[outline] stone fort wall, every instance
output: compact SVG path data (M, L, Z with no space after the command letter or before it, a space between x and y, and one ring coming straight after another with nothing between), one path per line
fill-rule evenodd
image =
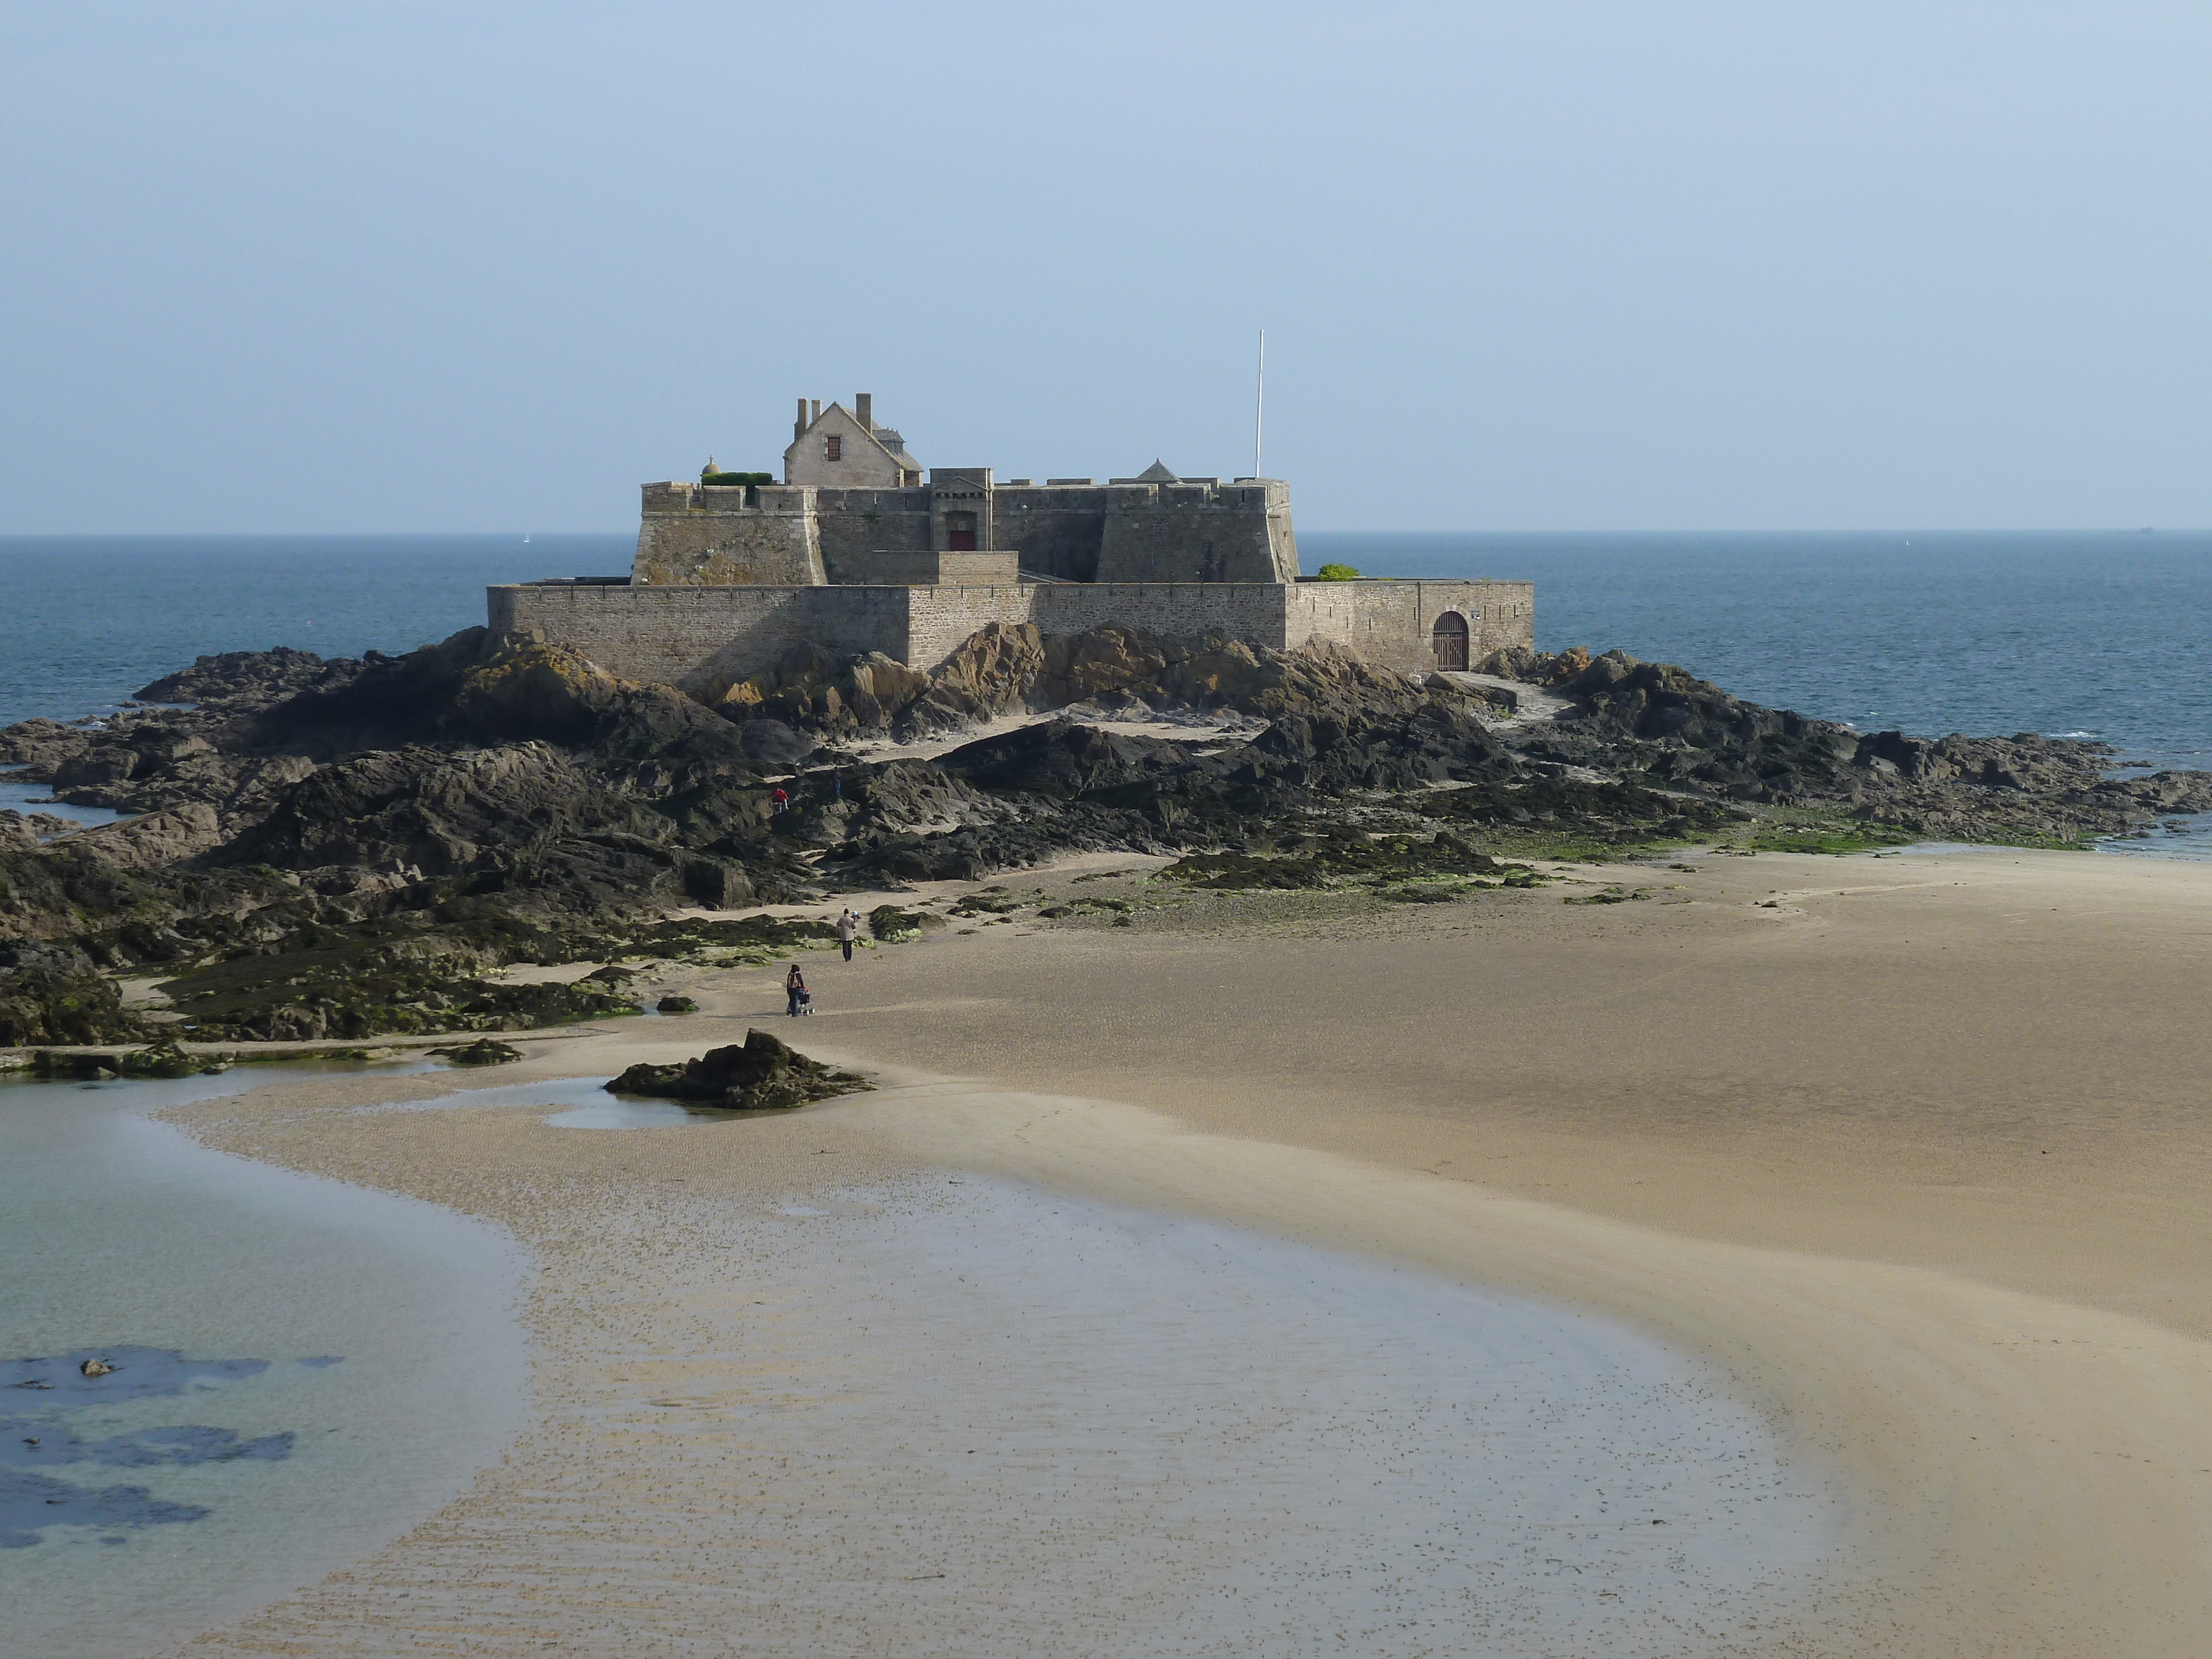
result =
M964 508L978 519L979 551L1016 551L1024 572L1070 582L1289 582L1299 574L1286 483L1282 481L996 484L987 469L940 469L927 486L860 489L786 485L714 487L678 482L645 485L633 581L641 586L817 583L860 584L896 579L877 573L882 556L951 551L947 512Z
M617 676L700 690L769 667L789 647L811 644L840 655L878 651L921 670L934 670L969 635L991 622L1033 623L1044 634L1074 634L1110 622L1169 635L1215 634L1279 650L1326 640L1382 666L1418 673L1439 666L1433 643L1437 618L1449 612L1466 623L1470 660L1503 646L1534 646L1534 585L1510 581L1362 580L1352 582L993 583L980 585L763 585L501 586L488 589L488 618L494 633L532 635L575 650Z

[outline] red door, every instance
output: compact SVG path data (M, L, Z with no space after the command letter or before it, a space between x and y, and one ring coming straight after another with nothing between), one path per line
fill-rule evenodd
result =
M947 550L955 552L977 551L977 515L971 512L948 512L946 515Z

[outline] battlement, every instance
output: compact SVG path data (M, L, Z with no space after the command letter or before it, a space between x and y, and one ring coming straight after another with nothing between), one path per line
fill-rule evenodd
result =
M890 568L879 560L898 555L1011 553L1029 575L1063 581L1296 581L1299 573L1285 481L1152 478L999 484L989 468L933 469L927 483L850 487L803 485L715 486L676 481L645 484L635 581L646 586L756 581L842 583L879 579L850 573Z
M1533 642L1534 591L1523 582L1308 581L1300 572L1286 482L1262 477L1180 477L1158 461L1135 477L997 480L991 467L921 468L898 433L874 422L872 397L860 393L851 407L799 399L781 484L645 483L636 558L628 584L569 583L491 589L493 629L570 645L618 674L702 690L744 678L797 644L843 653L881 651L919 669L933 669L975 631L992 623L1029 623L1048 634L1073 634L1113 622L1170 635L1220 635L1280 650L1325 640L1376 664L1410 672L1464 668L1482 652Z

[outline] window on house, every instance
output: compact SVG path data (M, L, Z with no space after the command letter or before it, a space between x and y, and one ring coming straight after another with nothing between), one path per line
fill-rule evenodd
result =
M828 461L836 462L842 459L842 434L829 434L825 440L826 449L825 457Z

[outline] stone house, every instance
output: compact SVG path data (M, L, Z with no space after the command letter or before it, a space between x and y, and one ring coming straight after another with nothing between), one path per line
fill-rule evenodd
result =
M851 412L834 401L825 409L819 400L799 399L793 440L784 453L785 483L815 487L898 489L921 485L923 468L907 451L900 434L873 422L872 394L860 393Z

